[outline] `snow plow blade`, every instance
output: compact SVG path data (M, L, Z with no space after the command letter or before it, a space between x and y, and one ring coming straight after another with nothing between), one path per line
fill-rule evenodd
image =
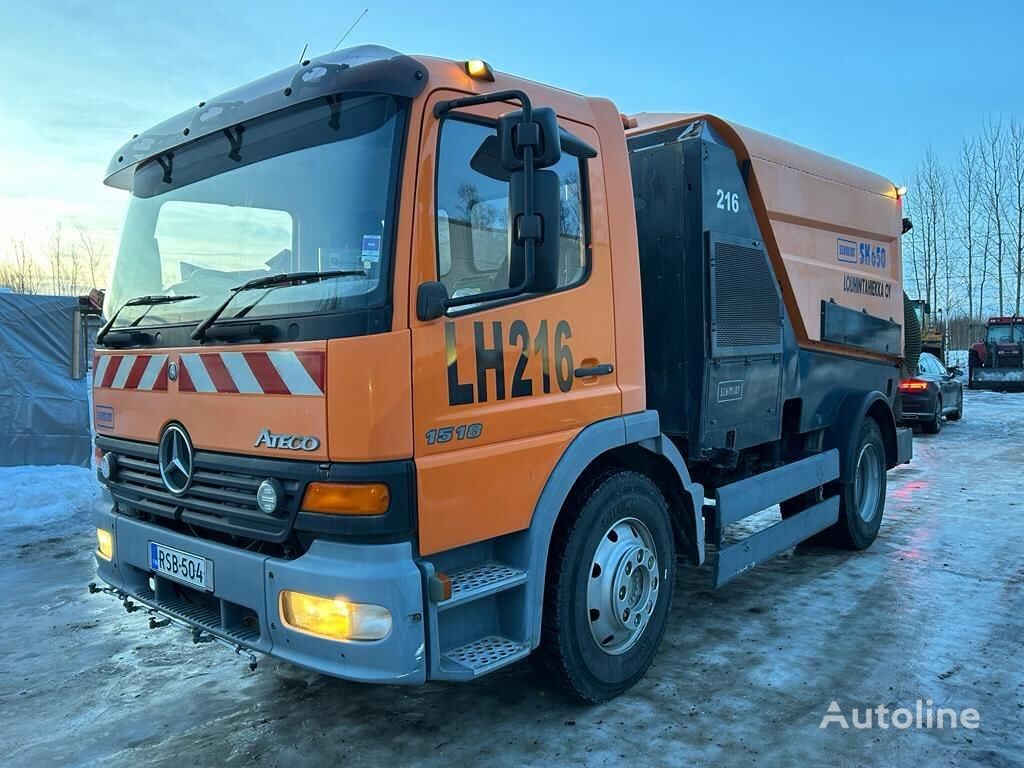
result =
M1024 391L1024 369L1004 369L974 368L971 372L968 388L973 390L1014 391Z

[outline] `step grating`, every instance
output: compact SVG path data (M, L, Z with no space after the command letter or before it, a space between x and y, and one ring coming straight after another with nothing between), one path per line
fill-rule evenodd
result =
M513 580L525 572L500 563L492 562L482 564L451 575L452 591L452 599L464 596L468 593L484 589L502 582Z
M477 676L501 667L527 655L530 647L526 644L517 642L507 638L494 635L476 640L460 647L449 650L444 653L444 658L468 668Z

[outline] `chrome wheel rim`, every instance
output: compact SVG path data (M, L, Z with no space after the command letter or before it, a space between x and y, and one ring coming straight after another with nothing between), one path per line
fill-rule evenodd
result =
M854 491L859 515L865 522L870 522L877 513L878 503L877 503L881 485L880 474L881 461L877 447L871 443L866 443L861 449L857 462Z
M588 580L587 601L590 632L597 646L606 653L613 655L624 653L638 641L646 629L657 605L660 585L660 569L653 537L645 524L635 518L623 518L610 527L601 538L594 555Z

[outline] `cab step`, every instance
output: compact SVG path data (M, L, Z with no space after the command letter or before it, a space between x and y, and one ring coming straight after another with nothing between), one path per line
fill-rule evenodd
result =
M462 675L476 677L492 672L527 656L530 650L529 643L521 643L505 637L490 635L442 653L441 664L448 672L463 673Z
M526 571L495 561L489 561L450 574L451 594L449 598L437 602L437 610L442 611L524 584L527 579Z

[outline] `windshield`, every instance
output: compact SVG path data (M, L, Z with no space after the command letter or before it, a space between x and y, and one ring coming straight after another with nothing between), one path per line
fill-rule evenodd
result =
M392 96L375 95L318 100L211 135L146 163L137 170L106 304L109 315L131 298L146 295L195 295L192 299L152 306L125 307L115 327L197 323L223 302L231 289L253 279L286 272L347 270L354 274L334 279L298 285L279 285L240 294L222 315L223 320L244 316L249 319L352 311L381 306L388 298L389 215L401 124L399 101Z
M1015 324L1012 326L1008 324L990 325L987 332L987 341L990 343L1006 343L1011 342L1015 343L1024 342L1024 325L1020 324Z

